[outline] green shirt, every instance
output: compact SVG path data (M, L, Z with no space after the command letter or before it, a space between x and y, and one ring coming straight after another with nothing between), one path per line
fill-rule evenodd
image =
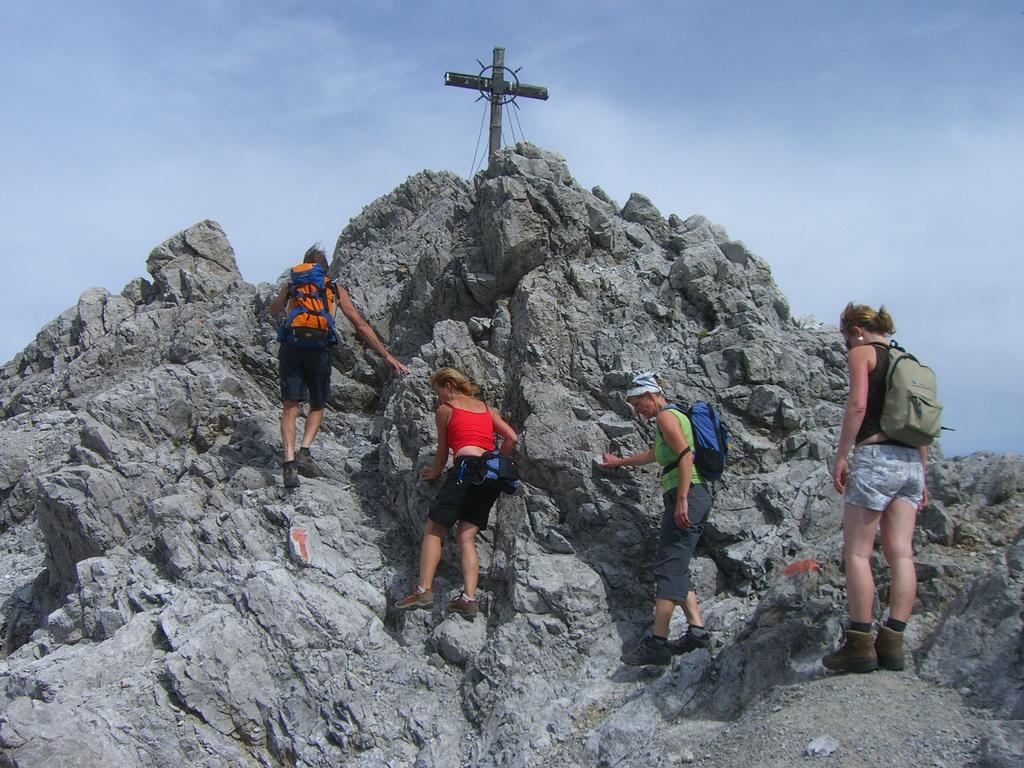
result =
M663 492L667 492L679 486L680 476L678 465L678 452L674 451L665 441L661 433L660 429L656 429L655 440L655 461L664 468L670 464L675 464L674 469L662 476L662 486ZM687 443L692 448L694 444L691 424L689 419L683 412L673 409L668 409L678 420ZM702 483L702 478L694 465L691 470L691 484Z

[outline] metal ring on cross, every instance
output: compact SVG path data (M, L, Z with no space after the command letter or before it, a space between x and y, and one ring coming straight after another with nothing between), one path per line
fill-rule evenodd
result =
M493 103L504 105L514 102L518 95L519 79L515 71L503 65L496 68L492 65L482 67L479 76L482 82L486 79L490 85L478 87L482 97L487 99ZM493 74L489 77L485 74L490 70L492 74L495 69L503 70L511 75L512 80L503 80L506 90L499 94L493 93Z

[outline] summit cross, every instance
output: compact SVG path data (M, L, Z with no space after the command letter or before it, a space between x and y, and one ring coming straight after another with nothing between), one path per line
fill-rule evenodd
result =
M493 63L489 66L481 65L480 75L474 75L451 72L445 72L445 85L478 90L483 98L487 98L491 105L490 115L489 160L500 150L501 138L502 109L505 104L512 103L519 96L542 100L548 100L548 88L521 83L517 76L518 70L510 70L504 66L504 48L496 46L493 50ZM511 75L511 79L506 79L506 72ZM485 75L490 69L490 77Z

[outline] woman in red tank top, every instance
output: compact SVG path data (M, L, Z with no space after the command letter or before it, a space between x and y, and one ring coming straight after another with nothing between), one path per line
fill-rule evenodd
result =
M441 557L443 540L449 528L456 524L456 540L459 547L464 585L462 594L448 604L448 609L471 618L479 611L476 596L479 561L476 548L476 534L487 527L490 512L499 491L461 479L465 464L495 448L495 434L502 438L499 451L503 455L511 454L517 442L517 435L497 411L475 397L479 390L460 372L452 368L441 368L431 376L429 382L439 401L435 416L437 432L437 452L432 466L422 469L420 480L435 480L442 476L450 452L453 456L453 463L430 509L420 553L419 581L415 589L394 605L396 609L430 608L433 604L432 581Z

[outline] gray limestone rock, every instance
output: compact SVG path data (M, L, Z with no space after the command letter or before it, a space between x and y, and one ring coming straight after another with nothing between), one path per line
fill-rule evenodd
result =
M522 143L504 150L472 183L448 173L419 172L355 216L338 238L330 270L412 374L393 379L342 320L327 418L313 449L323 475L289 490L281 486L275 329L264 311L276 287L243 282L227 237L214 222L202 221L155 247L145 264L153 281L137 277L119 295L91 288L0 370L0 600L5 654L0 663L0 762L12 765L224 766L647 765L665 755L690 755L695 717L733 718L770 687L815 676L843 618L840 505L827 472L846 398L845 359L835 329L794 321L766 263L703 216L663 216L640 194L620 207L599 189L583 190L559 155ZM1019 670L1024 464L1019 457L985 454L951 460L939 456L928 468L932 498L918 532L920 599L907 639L923 676L985 693L972 698L1012 722L1021 716ZM662 511L657 469L600 470L602 452L644 450L653 436L621 397L634 371L658 370L673 399L714 401L734 432L731 462L691 570L714 648L675 659L664 675L622 667L618 657L648 629L653 609L652 568ZM500 499L479 545L483 612L474 622L444 615L444 603L462 587L457 547L445 542L432 609L398 614L388 606L415 581L420 534L437 485L417 480L434 451L434 400L426 379L441 364L464 370L519 431L520 492ZM994 761L1016 749L1011 730L995 730L986 748ZM782 576L787 564L814 559L817 569Z
M938 626L923 648L919 666L922 676L951 687L960 688L967 687L978 692L971 703L989 708L1005 719L1024 720L1024 587L1024 527L1005 556L989 563L989 569L968 583L966 588L946 606Z
M661 241L668 232L668 224L657 209L646 196L638 193L632 193L621 211L622 218L629 222L637 223L644 227L654 240Z
M177 303L212 299L242 281L231 247L219 225L211 221L203 221L178 234L153 250L147 260L147 269L154 279L153 288L162 299Z

